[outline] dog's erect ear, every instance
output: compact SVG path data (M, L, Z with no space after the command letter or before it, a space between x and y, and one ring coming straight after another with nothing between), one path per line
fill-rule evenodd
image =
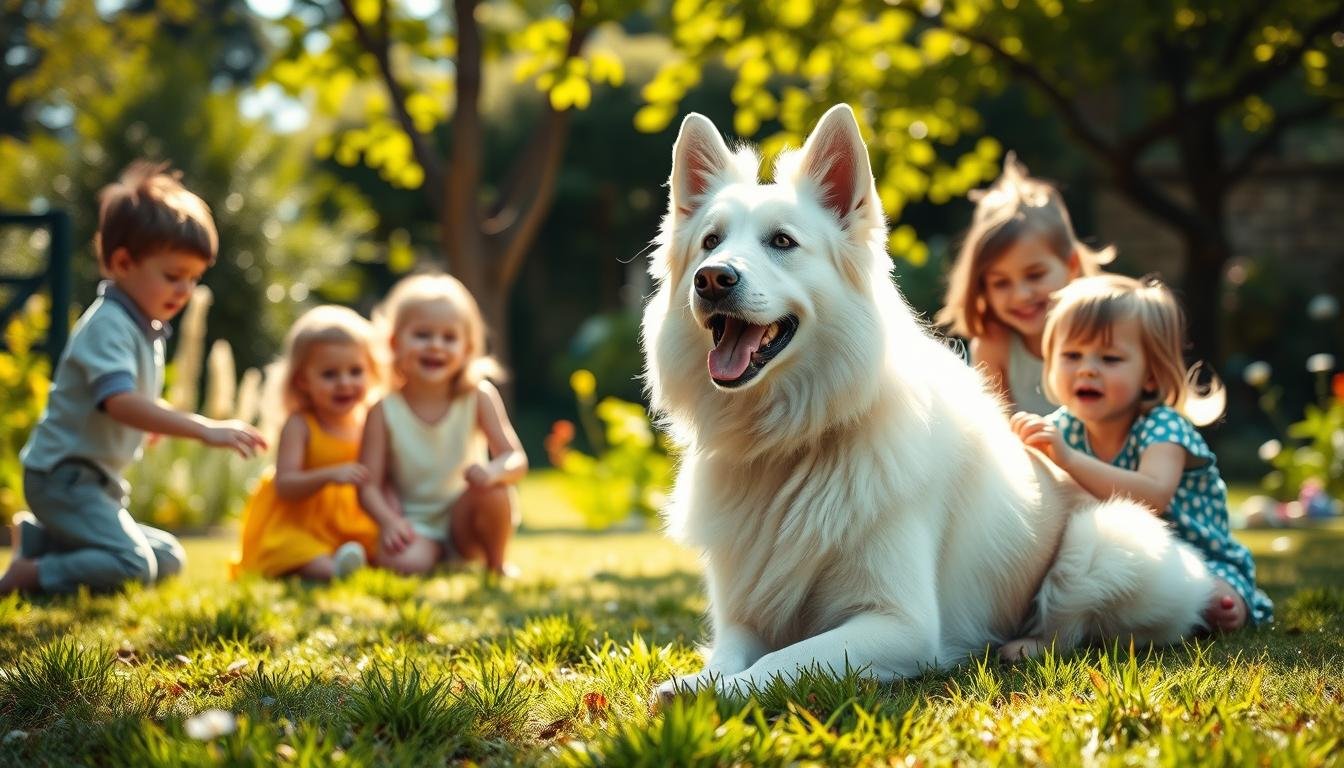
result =
M853 112L847 104L840 104L829 109L821 119L804 146L801 172L819 185L822 203L842 222L864 201L873 185L869 157Z
M731 154L721 135L711 121L698 113L690 113L683 121L673 149L673 162L670 180L671 198L671 207L682 215L690 215L701 202L704 195L716 177L726 171L731 161Z

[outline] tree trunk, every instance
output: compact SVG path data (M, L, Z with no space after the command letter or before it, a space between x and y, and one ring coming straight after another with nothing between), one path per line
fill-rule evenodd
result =
M508 318L509 299L509 287L497 286L483 286L480 290L474 290L473 294L477 300L487 329L487 343L490 354L506 369L510 366L510 352Z
M1186 252L1182 302L1186 317L1190 344L1189 353L1193 360L1201 360L1217 369L1223 359L1221 326L1222 310L1222 281L1226 266L1231 257L1231 249L1225 237L1220 233L1209 237L1190 235L1185 240Z

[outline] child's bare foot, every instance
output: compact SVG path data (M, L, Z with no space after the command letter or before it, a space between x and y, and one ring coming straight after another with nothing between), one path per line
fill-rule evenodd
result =
M1204 611L1203 618L1211 630L1225 632L1236 630L1244 626L1247 616L1247 607L1242 597L1225 580L1217 579L1214 593Z
M39 588L38 573L38 565L36 560L15 556L12 560L6 572L0 578L0 595L8 594L12 592L30 592L35 591Z

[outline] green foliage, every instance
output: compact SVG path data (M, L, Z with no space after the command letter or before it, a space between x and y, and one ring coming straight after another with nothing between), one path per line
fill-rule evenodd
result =
M14 512L24 507L22 495L22 466L19 460L19 453L44 410L50 385L51 370L47 357L33 349L34 345L45 338L49 322L49 305L45 296L38 294L28 300L20 313L11 319L5 330L5 349L0 350L0 514L6 522Z
M461 62L456 22L437 13L420 14L392 3L353 3L354 18L342 13L286 16L274 31L281 40L277 54L260 83L277 85L290 95L309 97L320 116L332 119L335 130L316 145L317 156L348 166L366 165L393 187L415 189L424 185L428 176L414 145L417 140L434 145L434 135L454 117L457 80L463 69L508 69L516 83L530 83L556 111L583 110L591 104L595 88L623 84L625 65L610 45L585 43L592 30L630 16L642 3L632 0L602 0L560 6L530 3L484 3L474 13L482 50L481 61ZM396 105L387 89L380 57L395 63L389 75L397 80Z
M741 137L763 134L768 156L789 144L797 146L827 106L846 101L859 113L885 212L896 219L908 203L924 200L941 205L995 175L1001 146L986 134L981 108L1015 82L1031 95L1038 110L1050 113L1077 147L1094 155L1099 169L1143 170L1136 162L1153 148L1204 145L1180 137L1195 121L1227 150L1228 162L1217 170L1235 178L1287 128L1337 113L1344 100L1344 57L1338 56L1339 5L1331 0L1250 4L1208 0L1165 0L1136 8L1117 3L1001 0L865 0L750 2L746 0L673 0L664 24L678 51L643 92L646 104L634 121L642 131L660 131L678 115L681 100L713 63L735 73L733 131ZM1122 191L1176 228L1180 205L1144 183L1130 183L1119 173ZM927 253L910 230L892 237L891 250L919 264ZM1083 100L1098 92L1111 94L1117 106L1105 116L1090 114Z
M1305 486L1314 485L1323 487L1326 493L1337 499L1344 498L1344 373L1331 374L1327 369L1315 373L1318 381L1318 401L1305 404L1303 418L1282 428L1283 439L1271 440L1261 447L1260 454L1273 468L1261 481L1264 489L1283 501L1299 498ZM1256 363L1266 372L1264 378L1255 377L1253 383L1260 391L1259 403L1274 424L1283 424L1283 418L1278 407L1284 390L1268 381L1268 364Z
M546 443L549 458L565 480L565 491L571 505L580 510L591 527L603 527L624 521L634 514L652 520L664 505L665 495L671 484L673 467L664 436L654 432L644 406L608 397L594 404L596 381L590 371L580 369L571 376L571 385L577 400L580 422L593 453L588 455L569 446L575 435L573 424L566 421L556 422Z

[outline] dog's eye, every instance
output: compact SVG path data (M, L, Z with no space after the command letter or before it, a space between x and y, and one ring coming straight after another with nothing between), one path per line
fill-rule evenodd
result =
M707 251L713 250L721 242L721 238L717 234L711 233L704 237L702 244L703 249Z
M771 242L772 247L783 250L789 249L797 247L798 243L790 236L782 232L778 232L773 235Z

